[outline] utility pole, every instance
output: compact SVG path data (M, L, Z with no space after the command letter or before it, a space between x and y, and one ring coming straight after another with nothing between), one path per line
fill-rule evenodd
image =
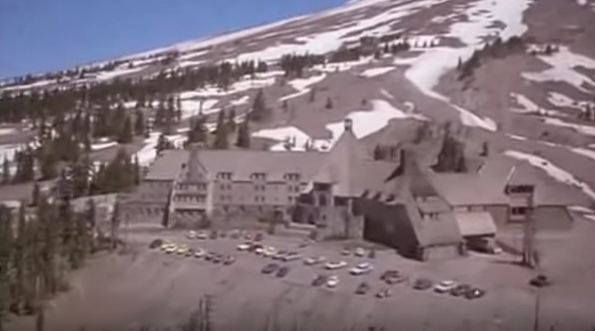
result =
M540 301L540 291L541 290L537 289L536 298L535 309L534 314L534 318L533 331L538 331L539 329L539 321Z
M523 243L522 260L522 264L530 268L534 268L534 243L536 228L536 221L534 215L534 186L526 186L523 193L527 195L527 208L525 214L525 218L523 226Z

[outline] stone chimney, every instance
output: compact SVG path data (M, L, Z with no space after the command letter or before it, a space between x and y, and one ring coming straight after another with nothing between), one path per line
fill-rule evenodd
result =
M345 118L344 121L344 130L348 132L352 132L353 120L350 118Z

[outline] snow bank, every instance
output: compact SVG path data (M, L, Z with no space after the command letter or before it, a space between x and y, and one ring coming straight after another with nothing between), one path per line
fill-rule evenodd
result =
M250 97L246 95L247 96L243 96L237 99L231 100L230 103L233 106L237 106L249 103Z
M528 139L526 137L512 134L508 134L508 132L506 135L511 138L516 140L523 141L527 141Z
M573 152L587 157L593 159L591 160L595 160L595 151L590 149L577 147L569 147L568 149Z
M95 151L112 147L116 146L119 144L116 142L112 141L110 142L105 142L93 144L92 143L91 148L94 152Z
M17 132L17 130L13 128L0 128L0 136L3 135L7 135L12 134L16 132Z
M595 136L595 127L592 126L569 123L556 118L543 118L543 122L550 125L553 125L572 129L582 134L588 135Z
M298 91L296 92L279 98L279 101L283 101L287 100L306 94L310 91L310 86L320 82L326 78L326 74L322 74L314 76L307 78L294 79L286 83Z
M548 116L561 116L563 117L568 115L554 110L543 109L545 108L540 107L528 98L526 96L514 93L511 93L511 98L523 108L511 108L511 111L519 113L534 114L538 114Z
M595 69L595 60L585 56L577 54L571 52L567 46L560 46L559 51L551 55L538 56L539 59L552 67L540 72L526 72L521 75L526 79L537 82L554 81L565 82L586 93L590 93L589 89L584 89L583 84L589 85L592 91L595 87L595 81L588 76L574 70L575 67L584 67L590 69Z
M389 92L384 89L381 89L380 93L384 96L390 99L394 99L394 96Z
M134 68L127 69L129 68L123 69L115 69L111 71L106 71L97 73L95 76L95 80L99 80L100 81L105 80L109 80L117 77L120 76L137 72L142 70L146 68L147 67L134 67Z
M356 67L363 65L368 64L374 61L373 57L363 57L358 60L354 61L341 62L335 63L329 63L317 65L313 66L313 70L322 72L327 73L332 73L339 72L348 71Z
M579 104L575 104L575 101L569 97L563 94L556 92L549 92L548 95L548 101L553 105L558 107L571 108L575 108L580 109L580 108Z
M528 161L530 164L543 170L550 176L560 182L580 188L583 192L593 199L595 199L595 192L585 183L578 180L569 173L553 164L549 161L541 157L526 153L511 150L507 150L503 153L508 156L516 159Z
M304 147L307 142L311 141L311 137L305 133L301 130L293 126L289 126L287 127L283 127L272 129L266 129L255 132L251 135L254 137L264 138L274 140L279 142L270 148L271 151L282 151L286 150L284 146L286 140L291 140L295 142L295 146L290 150L297 151L303 151Z
M360 73L359 76L367 78L383 75L395 69L395 67L379 67L377 68L373 68L367 69Z

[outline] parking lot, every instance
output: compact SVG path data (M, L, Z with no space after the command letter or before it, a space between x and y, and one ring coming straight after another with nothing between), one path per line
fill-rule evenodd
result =
M423 263L402 258L389 249L377 249L374 258L342 255L345 242L320 242L301 247L304 239L289 237L265 236L258 244L300 253L304 258L286 262L266 258L251 252L239 252L237 246L247 241L243 238L189 239L186 231L160 231L126 233L127 248L122 252L98 257L74 276L68 292L54 300L47 316L48 324L47 331L78 330L82 324L89 329L119 329L147 324L158 326L177 325L197 309L200 299L206 295L213 296L213 330L263 330L268 325L280 329L327 330L367 330L371 326L408 330L530 330L534 324L536 292L526 284L532 272L494 259L507 258L479 255L453 260ZM555 323L563 330L590 330L593 304L590 290L576 282L563 287L555 286L542 291L540 319L543 326ZM412 281L422 277L438 282L449 279L486 290L484 297L472 300L436 293L431 289L420 291L412 288ZM156 239L167 240L180 245L235 257L234 264L213 263L205 259L164 252L158 248L150 249L149 245ZM349 266L333 271L326 270L323 263L312 266L304 265L305 258L323 255L327 261L345 261ZM379 279L384 270L397 270L411 281L389 286ZM340 280L336 287L312 286L313 279L320 274L338 276ZM263 274L261 270L271 262L290 267L285 277L277 277L275 273ZM361 262L369 262L375 266L370 273L357 276L349 275L349 269ZM356 294L356 289L363 281L371 286L365 295ZM387 287L391 288L391 296L377 299L376 294ZM32 321L18 321L22 327L13 330L30 330ZM367 247L365 243L354 243L355 246Z

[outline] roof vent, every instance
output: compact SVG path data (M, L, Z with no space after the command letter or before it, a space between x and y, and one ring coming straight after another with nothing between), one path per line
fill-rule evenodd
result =
M351 118L345 118L344 121L344 130L347 131L352 131L353 121Z

